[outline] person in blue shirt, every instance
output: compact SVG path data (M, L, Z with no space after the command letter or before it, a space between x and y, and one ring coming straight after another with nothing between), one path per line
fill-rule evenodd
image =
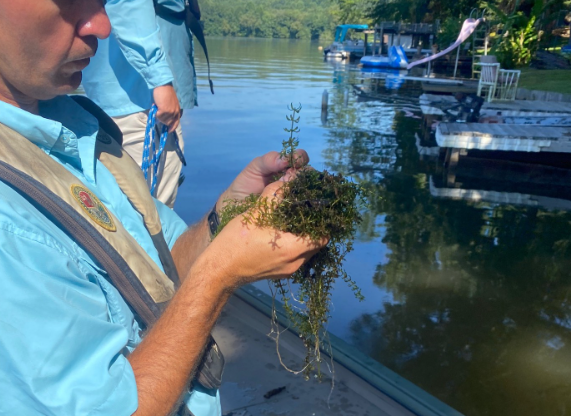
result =
M239 218L230 222L212 243L206 219L189 228L171 209L156 201L163 230L182 283L162 315L141 340L139 325L125 300L109 280L107 271L49 216L13 187L0 180L0 414L24 416L39 415L169 415L183 399L195 416L221 415L217 393L198 389L188 391L188 386L221 309L235 288L245 283L288 276L325 243L305 241L293 235L247 225ZM159 255L142 220L117 183L118 179L96 158L95 148L99 130L97 119L66 95L79 87L83 70L96 52L98 39L105 39L110 33L110 24L100 0L0 0L0 124L20 135L25 142L10 143L15 147L28 146L39 149L35 160L29 160L30 165L49 162L63 168L88 190L161 269ZM252 161L216 202L218 210L227 198L241 199L252 192L279 199L281 182L271 183L273 176L288 166L276 151ZM300 151L299 158L307 163L307 154ZM2 154L2 159L9 160L10 154ZM7 140L7 136L0 135L0 142Z
M157 104L159 125L167 125L170 131L157 175L156 198L172 208L176 199L182 163L181 157L176 151L177 141L183 153L184 143L180 121L181 109L190 110L196 105L196 84L194 64L192 35L187 28L184 20L185 0L108 0L105 6L112 25L111 36L100 43L98 52L84 72L83 86L87 95L115 120L123 133L123 148L142 166L145 134L150 109L153 102ZM155 4L161 12L155 13Z

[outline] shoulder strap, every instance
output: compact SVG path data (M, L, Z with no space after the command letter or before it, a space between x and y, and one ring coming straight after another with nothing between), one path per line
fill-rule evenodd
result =
M121 147L122 139L122 133L110 116L88 98L81 96L71 96L74 100L97 119L100 127L96 148L96 156L114 176L120 188L130 201L133 206L143 218L146 227L157 250L166 275L173 281L177 288L181 282L173 259L163 234L160 219L155 205L139 167Z
M166 274L174 283L176 288L180 285L179 276L170 251L163 235L159 216L147 186L139 167L129 155L122 150L119 140L115 136L113 140L107 136L106 131L114 132L118 136L122 134L112 119L87 97L74 96L76 102L98 119L100 127L96 149L97 157L115 177L117 183L136 209L141 215L158 252ZM218 389L221 384L225 360L213 337L211 335L209 342L205 349L201 362L197 368L194 381L209 389ZM127 301L134 307L132 303L142 300L146 304L152 300L144 297L144 292L125 288L132 297L134 293L142 293L143 296L130 299L119 285L126 279L118 275L113 281ZM100 261L102 265L107 264ZM186 406L181 406L187 410Z

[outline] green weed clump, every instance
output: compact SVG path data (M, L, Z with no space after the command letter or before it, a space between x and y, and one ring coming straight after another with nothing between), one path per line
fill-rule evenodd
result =
M352 243L357 224L361 221L359 207L364 195L360 187L338 174L333 174L326 171L320 172L307 167L297 169L295 178L283 185L283 199L280 203L255 195L251 195L243 201L229 201L220 214L220 231L231 219L243 214L243 221L258 227L269 227L316 241L329 237L329 243L317 253L287 280L273 282L280 296L291 324L297 330L307 349L303 371L307 378L314 370L320 378L321 349L328 350L328 346L323 343L324 328L330 315L331 293L335 280L340 278L350 286L359 300L364 299L357 285L341 267L346 254L352 250ZM298 124L301 107L290 106L291 115L286 117L291 123L290 128L283 129L289 133L289 138L283 141L282 157L288 159L290 167L294 167L298 140L294 135L299 132ZM290 282L295 284L294 294Z

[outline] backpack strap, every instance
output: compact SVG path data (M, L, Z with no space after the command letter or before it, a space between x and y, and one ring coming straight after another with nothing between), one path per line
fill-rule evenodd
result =
M200 9L198 5L198 0L185 0L186 17L185 22L187 27L196 38L200 44L204 52L206 58L208 71L208 79L211 92L214 95L214 87L211 78L211 72L208 51L204 35L202 22L200 20L201 16Z
M200 8L197 0L185 0L185 10L180 12L176 12L165 6L158 3L157 0L154 0L154 6L156 14L163 17L169 17L184 21L187 28L200 44L206 57L208 72L208 79L211 92L214 95L214 87L211 78L211 74L208 51L203 30L203 24L200 20L201 16Z

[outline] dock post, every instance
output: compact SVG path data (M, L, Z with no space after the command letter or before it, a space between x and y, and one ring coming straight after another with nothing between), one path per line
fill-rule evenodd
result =
M376 55L377 39L377 25L375 25L375 27L373 31L373 41L372 46L371 55L374 56Z
M384 36L384 23L381 23L380 32L380 44L378 52L378 56L380 56L383 54ZM375 55L374 52L373 55Z
M449 172L446 176L446 180L447 186L452 187L453 187L456 181L456 177L455 173L452 172L452 173Z
M322 96L322 111L328 111L328 91L326 90L324 90Z
M446 148L446 152L445 156L444 167L445 169L444 174L446 178L446 182L448 186L453 186L455 182L456 178L456 168L463 150L454 148Z
M447 164L449 169L454 169L458 163L460 156L460 149L453 148L449 148L448 150L447 157Z
M321 116L322 125L324 126L327 124L328 114L328 91L324 90L322 97Z

